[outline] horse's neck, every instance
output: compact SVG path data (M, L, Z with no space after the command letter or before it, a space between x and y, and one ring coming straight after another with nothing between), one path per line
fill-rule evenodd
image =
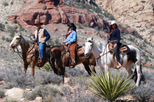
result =
M20 44L22 51L23 54L25 54L28 50L30 47L30 43L29 45L28 41L26 41L23 37L22 40Z
M93 47L93 51L92 49L94 55L96 58L103 54L103 56L107 55L105 56L109 56L111 54L107 52L109 52L109 49L108 45L103 45L102 51L100 51L97 47L95 43L94 43ZM105 54L106 55L104 55L104 54Z
M92 51L95 57L96 58L100 56L100 52L95 43L94 43Z

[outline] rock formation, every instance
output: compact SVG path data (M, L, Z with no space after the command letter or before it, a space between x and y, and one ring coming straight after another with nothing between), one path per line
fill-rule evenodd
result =
M83 24L91 27L95 27L98 26L99 28L103 28L104 26L103 20L101 19L97 16L91 13L86 10L78 9L70 7L63 5L63 1L61 0L38 0L38 1L35 6L30 7L28 10L20 9L17 13L16 11L16 15L10 16L8 17L9 21L13 21L11 22L17 21L17 22L25 27L31 27L35 22L37 20L40 18L41 23L45 24L60 23L66 24L68 22L74 22L76 24ZM28 5L28 2L27 3Z

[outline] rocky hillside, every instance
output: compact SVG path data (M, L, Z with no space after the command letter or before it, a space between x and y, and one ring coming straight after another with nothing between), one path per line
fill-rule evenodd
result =
M95 0L98 5L103 9L101 10L105 10L107 11L114 16L116 20L120 23L124 24L126 27L130 27L134 29L138 32L138 34L142 36L143 39L147 39L146 40L154 45L154 0Z
M154 64L154 47L151 42L153 40L148 40L148 42L142 38L148 38L152 39L152 28L153 26L150 11L151 10L150 1L128 0L126 4L126 0L84 0L0 0L0 16L1 14L0 23L0 102L12 102L16 101L21 102L51 102L51 100L54 102L107 102L101 98L95 97L91 92L89 85L89 76L82 65L77 66L73 69L74 68L66 68L65 84L61 84L63 79L59 76L55 75L53 71L43 71L44 68L48 67L48 64L40 69L36 68L36 72L35 79L33 79L31 74L31 70L32 69L28 68L28 72L25 77L23 70L23 63L21 59L17 54L12 52L9 48L10 41L11 41L15 34L21 33L25 37L29 40L32 35L33 31L35 28L33 25L41 14L41 22L44 23L43 27L47 29L51 35L51 39L48 43L53 45L53 43L62 43L64 40L64 36L61 36L66 33L67 28L66 24L68 21L73 22L77 25L78 41L79 45L82 45L89 36L93 36L98 45L100 45L102 41L107 40L104 37L107 31L106 26L108 25L108 21L115 19L117 20L121 30L122 42L126 44L130 44L140 49L142 58L143 73L145 76L147 82L146 86L142 84L139 88L136 88L123 97L121 97L116 101L131 101L154 102L154 88L153 90L154 82L153 72ZM135 9L136 6L130 3L138 3L139 7L137 6L135 13L132 9ZM100 72L100 69L97 65L96 69L97 73ZM124 72L127 71L123 68L117 71ZM140 15L144 19L141 23ZM144 5L140 9L140 4ZM128 2L132 5L129 6L128 7ZM142 15L149 15L145 17ZM121 11L125 9L125 12ZM129 7L133 7L130 9ZM137 17L136 19L133 17Z

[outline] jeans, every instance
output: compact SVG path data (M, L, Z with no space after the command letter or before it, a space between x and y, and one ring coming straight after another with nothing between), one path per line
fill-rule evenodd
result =
M121 44L117 43L117 47L114 48L114 52L117 59L119 63L121 63L120 52L119 51L120 45Z
M45 45L47 44L43 43L39 43L39 47L40 55L43 62L44 59L44 53Z

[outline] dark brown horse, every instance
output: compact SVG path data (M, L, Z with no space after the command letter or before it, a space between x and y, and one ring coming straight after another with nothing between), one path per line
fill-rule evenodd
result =
M30 65L32 69L32 74L34 77L35 71L35 66L42 67L44 65L42 62L41 66L38 62L39 56L39 51L35 49L39 49L35 47L39 47L38 46L27 40L21 35L20 34L15 36L10 44L10 47L13 49L17 48L17 46L20 46L22 51L21 52L21 58L23 59L24 65L23 63L24 69L25 74L27 71L28 65ZM44 63L49 62L50 58L50 48L48 47L46 47L45 61L46 62ZM17 50L18 52L17 53L19 54L19 51Z
M66 66L70 67L71 63L70 65L71 61L70 60L69 52L65 46L55 46L51 48L51 59L50 63L53 69L56 74L61 75L64 77L65 72L65 68ZM89 75L91 75L92 70L94 73L95 71L96 73L95 68L96 63L94 55L92 53L89 57L85 57L84 54L84 52L83 48L79 48L77 51L76 56L76 65L77 65L81 63L83 64L85 68Z

